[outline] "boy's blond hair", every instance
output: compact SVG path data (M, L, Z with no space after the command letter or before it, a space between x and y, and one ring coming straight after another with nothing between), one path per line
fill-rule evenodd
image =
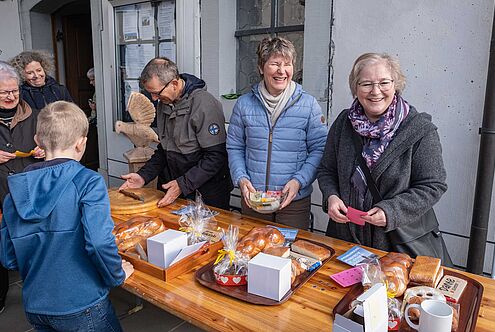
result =
M38 115L36 133L40 147L48 151L65 150L72 146L79 138L87 136L89 124L86 115L78 106L73 103L64 101L57 101L44 107Z

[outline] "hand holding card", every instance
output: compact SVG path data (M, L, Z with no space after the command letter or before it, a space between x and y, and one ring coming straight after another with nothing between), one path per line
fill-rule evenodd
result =
M350 221L351 222L364 227L365 221L360 217L368 215L367 214L367 213L363 211L356 209L350 206L347 209L347 213L346 215L347 217Z

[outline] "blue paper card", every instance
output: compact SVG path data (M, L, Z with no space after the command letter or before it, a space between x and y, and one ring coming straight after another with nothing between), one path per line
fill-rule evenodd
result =
M296 238L298 233L298 229L288 228L284 228L273 226L269 226L278 229L284 237L285 239L284 246L286 246L290 245L290 243L294 242Z
M378 255L374 254L367 250L359 246L355 246L343 254L337 257L337 259L351 266L355 266L371 258L378 258Z

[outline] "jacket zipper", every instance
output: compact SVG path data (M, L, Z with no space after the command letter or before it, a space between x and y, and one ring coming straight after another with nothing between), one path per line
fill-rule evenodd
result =
M287 109L291 107L301 98L302 94L301 92L291 103L284 108L275 122L269 129L268 143L267 158L267 162L265 182L265 191L268 191L269 180L270 172L271 156L272 148L273 134L273 130L278 120ZM270 120L268 116L268 111L266 107L261 99L261 97L257 96L265 110L265 114L267 119L268 124L270 125Z

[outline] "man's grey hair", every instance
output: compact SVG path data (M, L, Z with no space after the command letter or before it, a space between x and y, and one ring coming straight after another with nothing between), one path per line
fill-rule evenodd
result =
M0 61L0 80L12 79L16 79L18 86L20 82L20 78L15 68L8 63L3 61Z
M144 84L150 80L154 77L157 77L164 86L174 79L179 78L179 74L177 66L173 61L165 57L158 57L149 61L141 73L140 79L140 83Z

